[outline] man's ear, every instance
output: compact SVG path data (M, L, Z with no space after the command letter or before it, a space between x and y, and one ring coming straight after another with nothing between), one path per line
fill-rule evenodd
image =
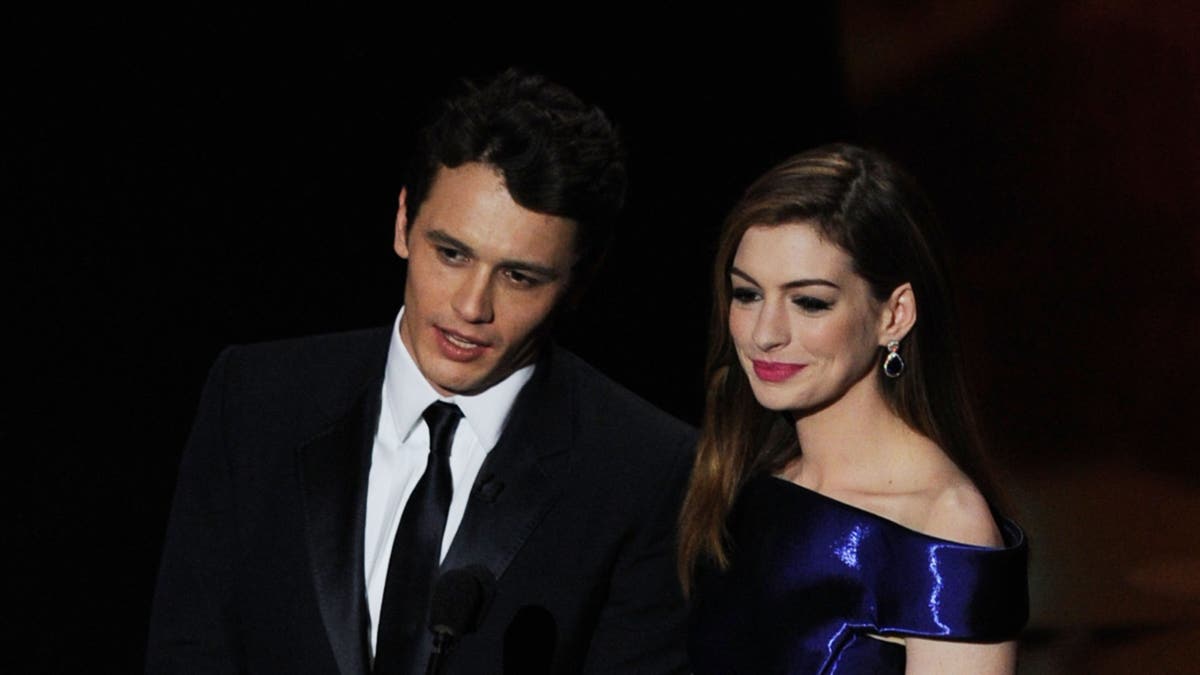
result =
M406 204L406 188L402 187L398 199L398 207L395 222L394 245L394 249L398 256L405 259L409 258L408 240L408 224Z
M917 306L914 292L910 283L906 282L894 289L889 298L884 301L880 322L879 343L882 347L892 340L900 341L907 335L917 320Z

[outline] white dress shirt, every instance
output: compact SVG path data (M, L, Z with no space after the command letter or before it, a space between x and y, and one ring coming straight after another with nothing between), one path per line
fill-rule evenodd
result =
M409 496L424 472L429 452L429 432L421 414L434 401L441 400L456 404L464 414L454 436L450 458L453 492L442 541L441 558L445 557L464 514L471 488L487 455L499 439L517 394L533 374L533 364L520 369L478 395L440 396L423 376L399 336L399 325L404 313L402 307L392 331L383 384L380 417L374 440L367 495L364 547L365 576L370 625L370 646L374 655L379 618L393 541Z

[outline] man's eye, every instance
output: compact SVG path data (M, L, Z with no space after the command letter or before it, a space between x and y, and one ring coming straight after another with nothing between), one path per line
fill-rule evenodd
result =
M466 260L465 254L457 249L450 247L438 246L440 247L436 247L438 253L441 258L449 262L461 262Z
M742 304L747 304L758 300L760 297L759 293L754 289L742 287L732 289L732 297L735 302Z
M526 287L532 287L541 283L541 279L519 270L510 270L505 273L510 281L519 286Z

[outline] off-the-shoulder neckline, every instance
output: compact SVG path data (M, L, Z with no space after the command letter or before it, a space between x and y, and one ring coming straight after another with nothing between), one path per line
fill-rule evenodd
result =
M913 536L943 545L947 545L981 551L1008 551L1021 548L1025 542L1025 533L1016 523L993 510L992 514L1005 542L1005 546L995 547L972 544L945 539L915 530L898 522L876 513L834 498L803 486L775 474L762 474L783 486L789 486L798 492L831 504L842 509L901 530Z

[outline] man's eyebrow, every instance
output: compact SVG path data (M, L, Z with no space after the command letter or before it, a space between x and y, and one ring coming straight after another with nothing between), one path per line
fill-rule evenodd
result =
M559 271L551 267L527 261L512 259L500 260L497 266L507 269L521 271L541 276L550 281L556 280L562 275ZM454 248L469 256L475 256L475 250L468 245L443 231L430 229L426 232L425 236L436 245L440 245Z
M827 286L836 289L841 289L838 285L828 280L816 278L810 279L799 279L786 282L780 287L787 289L817 285L822 286ZM730 271L731 275L739 276L748 282L756 286L762 287L762 285L749 275L735 266L732 266Z
M454 248L469 256L474 256L474 249L465 243L440 230L431 230L426 231L425 236L436 245L442 245Z

